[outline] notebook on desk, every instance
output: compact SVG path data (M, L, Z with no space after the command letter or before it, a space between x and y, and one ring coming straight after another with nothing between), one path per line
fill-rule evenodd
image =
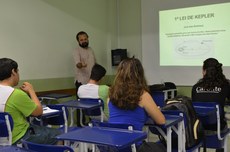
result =
M60 110L54 109L52 109L48 107L43 107L43 114L47 114L57 112Z

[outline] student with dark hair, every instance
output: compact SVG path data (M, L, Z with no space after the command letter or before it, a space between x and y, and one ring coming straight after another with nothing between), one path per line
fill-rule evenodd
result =
M42 106L31 84L25 81L20 88L21 89L13 88L18 85L19 79L19 71L17 62L11 59L7 58L1 58L0 61L0 112L7 112L11 115L13 119L14 125L12 133L12 143L17 144L21 139L32 142L43 144L57 144L57 140L55 138L56 134L57 135L61 133L57 129L45 127L40 126L32 125L25 119L29 116L38 116L42 115L43 111Z
M106 69L102 66L98 64L95 64L93 67L91 72L90 79L87 84L81 85L78 90L78 94L79 98L101 98L106 104L108 97L108 93L109 87L106 85L99 85L100 82L105 75L106 73ZM103 118L107 119L108 115L108 111L107 104L104 105L104 109L105 117Z
M207 58L203 63L203 71L202 69L203 78L202 78L193 86L192 91L192 98L193 102L197 101L202 102L217 102L220 104L220 108L222 115L220 116L221 124L221 129L222 131L226 129L227 128L227 124L224 115L225 117L224 106L226 101L230 99L230 82L225 76L223 73L222 64L218 62L218 60L214 58ZM217 130L216 125L210 125L208 126L204 126L206 131L207 130L211 130L213 131ZM224 151L222 150L216 150L219 151Z

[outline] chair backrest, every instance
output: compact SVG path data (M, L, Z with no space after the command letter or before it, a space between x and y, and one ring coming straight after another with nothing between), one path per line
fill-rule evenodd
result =
M225 152L227 152L228 147L227 149L228 141L227 143L228 134L230 133L230 129L228 128L221 130L221 120L222 110L217 102L193 102L193 105L195 109L197 112L200 119L205 126L215 126L216 124L216 132L208 131L205 135L205 143L204 147L210 148L213 149L218 149L223 148Z
M85 114L91 116L98 116L102 115L104 107L104 101L102 99L98 98L80 98L77 100L85 103L90 103L88 104L93 103L101 103L102 105L102 107L95 109L91 109L93 110L89 109L85 110Z
M23 147L30 150L37 152L74 152L74 151L71 147L60 145L51 145L39 144L30 142L23 140L22 143Z
M194 102L192 103L194 108L195 108L196 112L198 115L200 120L202 121L203 125L217 124L218 122L217 116L218 118L220 115L220 113L219 104L218 104L214 102ZM211 111L212 110L216 112L213 112L207 115L205 114L203 116L201 112L205 113ZM220 119L219 120L220 122Z
M65 134L67 131L68 133L68 110L64 105L58 104L56 105L47 105L48 107L52 109L56 109L60 111L61 111L58 115L54 117L50 117L46 119L46 123L49 125L53 125L51 126L55 125L61 127L59 128L63 127L64 129Z
M200 112L197 111L203 109L202 110L202 111L204 110L208 112L208 111L212 110L216 112L213 112L207 115L198 114L199 117L199 118L205 127L206 126L215 124L217 125L216 129L217 127L217 136L219 140L223 140L223 137L221 137L221 133L220 118L221 112L219 104L216 102L193 102L193 105L195 109L197 112L198 113Z
M165 106L165 92L161 91L154 91L156 92L151 92L151 95L155 102L157 106L161 107Z
M12 136L13 124L13 120L10 114L6 112L0 112L0 145L11 145L12 143Z
M170 85L173 85L169 82L166 82L166 84L156 84L149 86L150 92L151 95L157 105L157 106L161 107L165 106L166 103L165 102L166 99L170 99L175 97L176 95L176 89L175 87L177 86L174 86L175 84L172 86Z

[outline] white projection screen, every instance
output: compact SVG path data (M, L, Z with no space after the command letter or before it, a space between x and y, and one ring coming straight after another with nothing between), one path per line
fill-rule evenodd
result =
M168 0L159 2L152 0L142 1L142 61L145 69L145 73L149 84L160 83L167 81L171 81L182 86L190 86L197 82L202 76L201 74L203 61L209 57L213 57L219 60L223 65L224 73L227 78L230 78L230 50L229 46L230 34L230 17L227 15L230 14L230 2L217 0L215 1L195 0L190 2L183 0Z
M159 48L160 56L160 66L198 66L202 65L202 61L208 57L212 57L216 58L222 62L226 66L230 66L229 52L228 41L227 41L230 37L230 17L225 13L230 11L230 3L223 3L221 4L217 4L201 6L178 9L159 11L159 30L160 50Z

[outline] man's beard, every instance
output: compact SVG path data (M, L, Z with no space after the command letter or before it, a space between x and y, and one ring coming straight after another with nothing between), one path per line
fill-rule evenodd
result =
M79 42L79 46L83 48L87 48L89 44L88 42L85 42L81 44Z

